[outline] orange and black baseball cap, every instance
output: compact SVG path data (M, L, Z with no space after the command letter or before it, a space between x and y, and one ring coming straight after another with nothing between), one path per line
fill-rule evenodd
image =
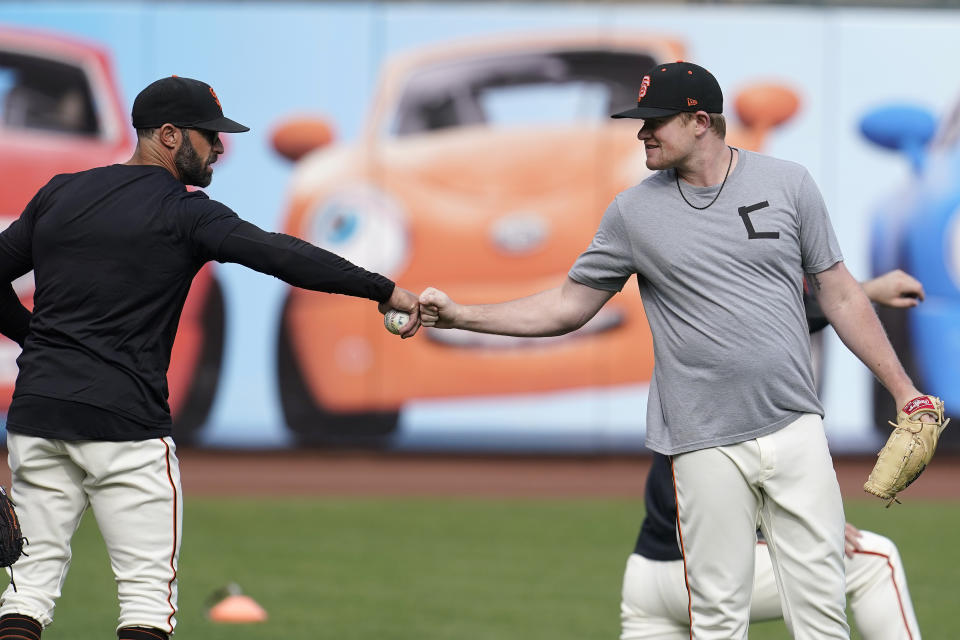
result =
M186 77L170 76L153 82L140 92L135 99L132 108L132 123L135 129L150 129L169 123L179 127L193 128L221 132L236 133L249 131L249 128L231 119L224 117L220 101L213 89L206 83Z
M682 112L691 112L704 111L708 113L723 113L723 98L721 89L716 79L709 71L693 63L679 61L674 63L661 64L652 68L644 75L639 91L637 107L612 115L611 118L632 118L643 119L663 117Z

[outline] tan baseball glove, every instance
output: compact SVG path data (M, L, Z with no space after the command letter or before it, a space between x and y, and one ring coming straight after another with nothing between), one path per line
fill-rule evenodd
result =
M865 491L888 501L887 508L896 500L896 495L916 480L932 458L940 435L949 422L943 418L944 406L942 400L933 396L925 395L911 399L898 413L896 423L889 422L895 429L878 455L878 459L864 486ZM932 422L921 421L920 417L927 413L935 418Z

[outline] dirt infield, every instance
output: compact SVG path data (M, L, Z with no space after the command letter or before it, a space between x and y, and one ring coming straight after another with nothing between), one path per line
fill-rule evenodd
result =
M641 497L650 459L645 456L621 457L510 457L420 456L389 454L313 452L216 452L188 450L180 452L183 486L188 495L223 495L235 493L269 495L387 496L393 495L546 497L553 496ZM960 499L960 456L937 457L921 478L902 495L906 499ZM862 491L862 485L874 463L873 457L840 458L835 461L842 492L848 498L869 497Z
M411 455L382 453L310 451L214 451L182 448L179 453L184 491L189 495L276 495L361 496L592 497L642 497L645 477L651 460L645 456L595 456L573 457ZM937 456L921 478L902 495L906 499L960 499L960 455ZM872 456L835 459L841 491L846 498L866 498L862 485L874 463ZM10 474L4 454L0 466L0 483L9 487Z

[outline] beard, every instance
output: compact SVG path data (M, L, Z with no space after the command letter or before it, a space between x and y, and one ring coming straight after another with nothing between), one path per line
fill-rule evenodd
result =
M185 184L200 187L207 187L212 182L212 172L208 172L209 161L202 160L197 153L188 135L184 135L182 144L175 154L174 161L175 166L179 173L181 182Z

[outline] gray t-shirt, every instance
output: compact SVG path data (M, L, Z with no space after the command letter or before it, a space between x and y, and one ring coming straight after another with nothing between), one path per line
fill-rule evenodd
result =
M647 412L647 447L667 455L745 441L775 432L806 412L824 415L815 391L808 332L802 299L803 273L819 273L843 259L822 198L809 173L801 165L738 149L739 159L714 205L698 211L682 200L672 170L660 171L617 196L607 210L591 245L568 272L572 280L600 290L619 291L635 272L653 337L655 361ZM681 182L682 194L697 207L710 203L720 186L700 188Z

